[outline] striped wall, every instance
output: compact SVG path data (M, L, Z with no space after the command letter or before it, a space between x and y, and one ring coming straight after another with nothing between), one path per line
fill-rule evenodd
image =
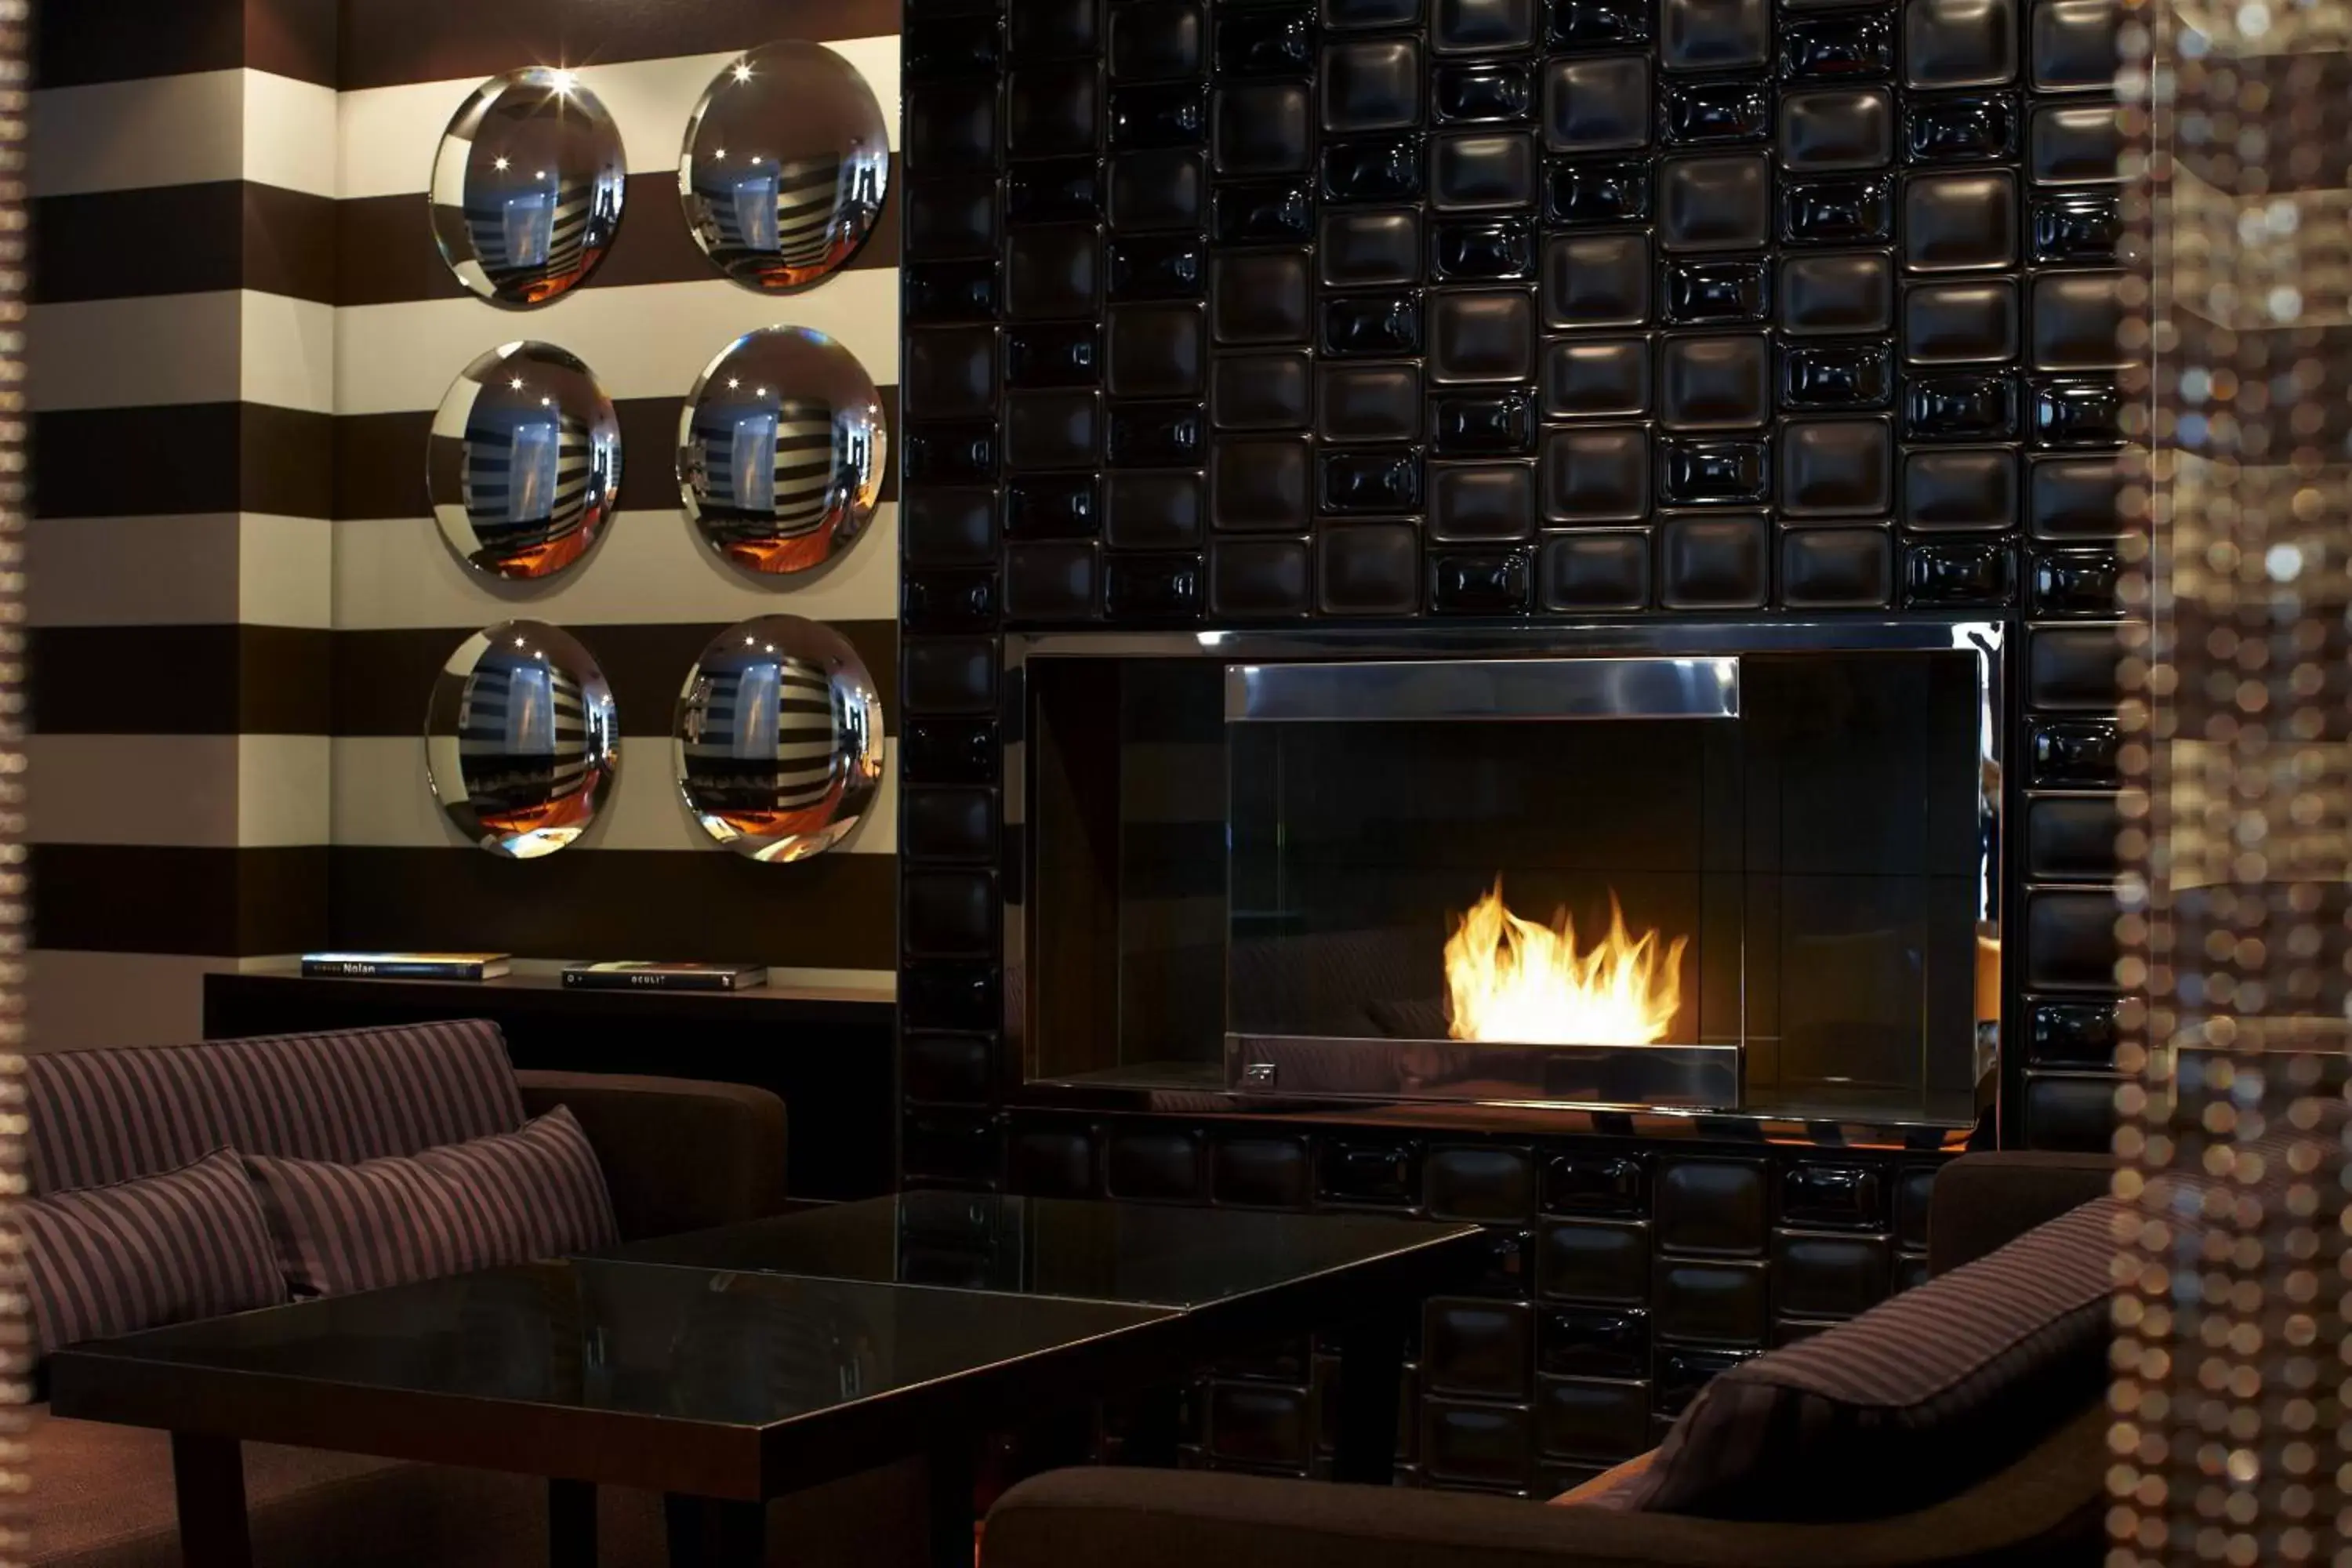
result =
M895 702L896 463L877 517L852 552L802 581L758 582L712 558L677 509L669 457L681 397L707 360L735 334L778 321L814 326L842 339L896 406L898 202L847 269L797 297L763 298L719 277L679 217L674 168L687 116L708 80L740 49L779 37L816 37L857 64L897 126L896 5L866 0L730 0L693 6L583 0L113 0L54 22L44 38L34 117L37 285L30 329L37 485L32 536L36 1043L49 1046L191 1036L206 970L272 963L310 945L498 947L534 960L620 956L759 960L784 971L886 979L894 963L895 769L871 820L838 852L801 866L759 867L709 845L675 797L667 733L681 677L710 636L750 615L800 613L842 628ZM555 622L584 642L612 681L625 735L620 785L596 828L564 853L526 864L498 861L458 840L426 795L421 721L434 671L467 633L512 616ZM625 452L618 516L585 563L545 584L497 584L470 574L442 543L422 493L431 415L457 372L483 350L520 336L556 342L590 364L617 405ZM509 312L465 294L430 239L425 185L442 127L484 75L535 62L571 66L613 112L628 154L628 199L614 247L586 285L547 308Z

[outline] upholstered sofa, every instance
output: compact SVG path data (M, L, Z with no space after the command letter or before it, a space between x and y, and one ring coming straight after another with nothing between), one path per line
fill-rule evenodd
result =
M60 1053L30 1058L28 1168L33 1197L131 1179L183 1164L214 1147L311 1159L407 1154L567 1106L596 1152L625 1241L761 1216L784 1205L785 1109L773 1094L750 1087L657 1078L514 1071L495 1025L474 1022L162 1047ZM245 1455L256 1568L485 1567L547 1562L544 1484L530 1479L249 1443ZM160 1432L55 1417L40 1405L32 1414L33 1489L24 1516L37 1568L175 1568L179 1562L169 1438ZM882 1471L780 1502L770 1533L779 1562L887 1563L913 1560L921 1531L898 1541L875 1521L919 1517L919 1478ZM650 1568L666 1562L659 1498L608 1489L600 1497L601 1562L608 1568Z
M2019 1426L2021 1440L1985 1456L1984 1473L1962 1490L1903 1514L1853 1522L1800 1523L1624 1510L1571 1496L1557 1507L1513 1499L1431 1490L1333 1486L1217 1473L1099 1468L1057 1471L1021 1483L997 1502L986 1523L981 1568L1853 1568L2096 1563L2103 1553L2107 1419L2095 1385L2072 1376ZM2015 1153L1965 1156L1947 1168L1934 1187L1929 1234L1931 1272L1940 1275L1988 1254L2106 1194L2113 1163L2095 1156ZM2105 1249L2095 1240L2096 1268L2105 1273Z

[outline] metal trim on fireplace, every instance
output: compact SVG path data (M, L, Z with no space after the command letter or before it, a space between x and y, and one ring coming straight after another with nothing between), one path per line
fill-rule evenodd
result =
M1032 658L1211 658L1255 668L1229 677L1227 704L1257 718L1339 718L1334 686L1325 678L1268 671L1376 660L1440 671L1452 665L1486 669L1513 661L1613 661L1625 668L1612 709L1610 682L1597 678L1538 698L1535 684L1437 676L1424 689L1433 717L1450 706L1465 718L1483 700L1511 717L1738 716L1738 656L1749 653L1962 651L1975 656L1979 707L1979 858L1977 921L1979 938L2000 944L2007 626L2000 622L1924 618L1870 621L1640 622L1466 627L1260 629L1224 631L1007 633L999 705L1004 722L1002 820L1019 840L1026 837L1030 701L1024 672ZM1653 1109L1513 1100L1446 1103L1445 1121L1481 1108L1518 1124L1530 1113L1559 1119L1559 1131L1614 1131L1632 1115L1646 1132L1927 1147L1950 1144L1964 1130L1926 1118ZM1366 1115L1364 1103L1307 1095L1229 1091L1220 1072L1199 1079L1139 1073L1023 1082L1014 1088L1015 1103L1202 1114ZM1003 1026L1010 1060L1026 1065L1029 931L1023 890L1029 881L1025 864L1003 880ZM1979 1117L1998 1102L2000 1020L1979 1018L1974 1077ZM1401 1100L1391 1110L1429 1113L1438 1106ZM1657 675L1671 660L1680 668L1670 681Z

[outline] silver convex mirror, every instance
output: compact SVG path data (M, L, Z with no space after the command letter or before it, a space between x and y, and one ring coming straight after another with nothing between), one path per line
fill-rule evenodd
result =
M753 48L724 67L706 89L688 123L679 165L680 197L689 230L714 264L740 285L767 291L789 290L817 281L845 263L873 230L886 197L889 169L887 127L882 110L863 76L843 57L814 42L782 41Z
M574 563L590 549L612 516L621 473L622 448L614 407L584 363L561 348L533 341L501 344L473 361L454 383L436 411L428 443L427 488L436 520L446 542L467 565L486 574L520 580L550 576Z
M491 78L476 89L442 134L432 170L431 206L434 233L444 258L460 283L476 295L504 306L542 305L575 286L593 269L611 244L621 216L625 190L625 160L618 132L603 104L567 70L530 68Z
M790 325L751 331L727 346L701 373L681 409L677 465L682 504L712 548L738 566L765 574L789 574L814 568L855 542L870 520L879 491L887 442L882 407L871 378L848 350L823 332Z
M855 827L874 800L883 768L882 713L875 683L851 645L835 629L802 617L774 615L746 621L718 636L689 670L678 700L673 731L674 762L684 801L702 828L719 843L757 860L782 862L802 859L830 848Z
M619 735L614 703L604 674L581 643L559 628L537 621L515 619L471 635L451 654L435 681L425 724L428 778L436 801L457 830L479 847L505 858L529 860L562 849L588 829L611 790L617 771Z

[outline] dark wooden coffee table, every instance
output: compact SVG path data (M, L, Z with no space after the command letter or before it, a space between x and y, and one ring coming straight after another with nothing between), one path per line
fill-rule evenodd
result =
M929 1456L934 1558L969 1567L973 1440L1111 1394L1171 1384L1202 1363L1315 1330L1336 1339L1342 1358L1335 1476L1381 1483L1390 1476L1400 1363L1420 1300L1475 1279L1490 1256L1478 1228L1372 1216L1276 1215L953 1194L911 1194L827 1208L623 1249L614 1256L526 1265L175 1326L58 1352L48 1363L56 1414L171 1430L183 1547L189 1568L248 1568L240 1442L251 1440L544 1476L550 1484L551 1560L562 1568L595 1562L594 1486L613 1485L667 1493L674 1563L762 1563L766 1500L907 1457Z

